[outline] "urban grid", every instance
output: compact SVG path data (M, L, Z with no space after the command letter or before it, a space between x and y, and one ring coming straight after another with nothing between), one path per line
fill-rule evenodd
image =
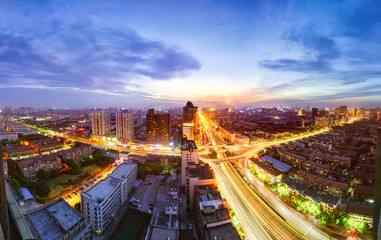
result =
M3 166L0 172L0 240L262 240L270 239L293 240L331 240L381 239L381 72L381 43L380 39L381 5L376 1L323 2L319 1L170 1L20 1L0 0L0 161Z

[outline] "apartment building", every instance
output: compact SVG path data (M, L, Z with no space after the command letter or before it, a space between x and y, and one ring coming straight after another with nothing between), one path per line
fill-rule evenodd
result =
M122 163L106 178L102 180L86 191L81 192L81 203L82 213L85 218L91 222L93 229L98 235L103 232L116 213L125 202L133 184L137 177L137 164Z

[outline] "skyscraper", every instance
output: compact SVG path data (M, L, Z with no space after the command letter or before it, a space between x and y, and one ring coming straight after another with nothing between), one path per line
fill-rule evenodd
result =
M12 108L8 106L6 106L4 110L4 115L7 116L12 116Z
M339 109L339 118L343 118L347 117L348 111L348 110L347 106L340 106Z
M137 124L139 125L143 124L143 114L142 110L139 110L137 113Z
M133 138L134 132L133 118L133 114L131 112L125 111L120 111L116 113L116 136L119 141L129 141Z
M154 109L149 109L149 110L146 116L147 120L146 126L147 144L158 144L165 145L165 146L169 144L169 113L157 114Z
M378 234L378 230L380 226L380 222L381 200L381 128L378 128L377 131L376 153L376 165L374 193L375 193L374 199L373 220L373 231L374 239L379 239L381 236L379 232Z
M186 105L186 106L183 107L183 123L188 123L193 122L193 130L195 134L197 131L197 122L198 108L197 106L195 107L192 102L188 101Z
M6 194L5 184L7 184L5 180L4 172L3 168L0 168L0 226L4 235L4 239L6 240L10 239L9 224L8 208ZM0 163L3 164L2 153L1 147L0 149ZM2 237L0 233L0 238Z
M110 115L108 112L102 111L95 111L93 112L92 113L92 132L93 136L105 136L110 135Z
M317 107L313 107L315 108L312 108L312 118L314 118L318 116L319 112L319 111Z

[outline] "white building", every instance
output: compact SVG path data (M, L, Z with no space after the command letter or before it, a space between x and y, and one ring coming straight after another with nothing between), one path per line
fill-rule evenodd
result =
M189 140L194 140L194 127L193 122L189 122L191 123L183 123L183 137L185 137Z
M115 169L108 177L102 180L85 192L81 192L81 207L83 216L91 222L94 231L99 234L103 231L116 213L125 202L133 183L137 177L137 165L135 164L123 163Z
M181 153L182 165L181 163L182 170L181 175L182 173L181 179L182 177L182 185L186 185L186 168L187 168L189 164L198 164L198 152L197 147L194 141L190 140L189 141L186 137L182 139Z
M17 140L18 138L18 134L16 132L0 129L0 141L4 140L13 141Z

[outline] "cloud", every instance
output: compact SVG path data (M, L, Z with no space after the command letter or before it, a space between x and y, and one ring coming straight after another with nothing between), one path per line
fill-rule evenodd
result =
M117 29L110 27L95 28L89 21L80 20L73 23L56 20L49 22L41 33L25 35L18 32L11 32L0 29L0 75L3 83L14 84L26 83L51 87L79 87L89 89L106 89L112 91L119 91L131 81L143 77L147 77L153 80L168 80L173 78L184 77L192 71L198 71L201 67L200 62L188 52L177 46L169 45L163 42L144 38L131 28Z
M258 66L263 68L267 68L273 70L290 71L303 72L307 73L312 72L319 72L328 71L332 70L328 62L319 60L299 60L284 58L280 59L274 60L269 60L269 59L258 62Z
M266 59L258 62L258 67L267 68L273 70L288 71L303 72L307 73L312 72L326 72L332 70L331 61L339 57L340 53L335 41L333 39L323 35L318 34L313 27L309 26L301 29L288 31L283 34L282 39L290 43L295 44L302 49L304 56L299 59L282 58L274 60Z

